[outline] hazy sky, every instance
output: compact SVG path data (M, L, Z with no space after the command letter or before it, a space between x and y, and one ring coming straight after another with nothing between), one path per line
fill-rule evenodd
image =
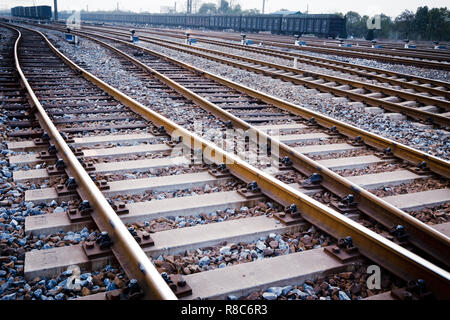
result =
M362 14L372 15L380 13L384 13L391 16L395 16L401 13L405 8L415 12L416 8L420 6L439 7L449 6L449 0L375 0L371 2L367 1L347 0L312 0L304 1L282 0L266 0L266 14L283 8L294 10L306 11L307 4L309 4L309 13L323 13L346 12L352 10ZM77 10L82 9L92 11L99 9L110 10L115 9L118 3L121 10L160 12L160 7L168 5L174 6L175 0L148 0L144 1L140 0L128 0L124 1L118 0L58 0L58 6L59 10ZM5 9L19 5L25 6L36 5L53 5L53 0L0 0L0 9ZM232 0L233 5L239 3L243 9L257 8L261 10L263 0ZM199 4L206 2L219 2L216 0L192 0ZM177 1L177 9L182 8L187 1Z

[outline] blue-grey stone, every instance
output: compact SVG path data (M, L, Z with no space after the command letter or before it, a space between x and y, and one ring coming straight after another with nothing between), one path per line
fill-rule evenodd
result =
M63 213L65 212L64 208L60 207L56 207L53 212L54 213Z
M80 277L82 280L86 280L93 275L90 273L84 273L80 275Z
M55 296L55 300L64 300L65 295L62 293L60 293Z
M205 265L209 265L210 263L210 258L207 256L205 256L199 260L199 266L201 267Z
M247 259L249 254L249 252L243 251L240 253L240 257L243 259Z
M262 251L267 248L267 247L263 241L257 241L256 246L257 249L261 251Z
M302 299L307 299L305 298L309 295L308 294L298 289L293 289L292 292L299 296Z
M73 272L72 271L70 268L69 270L67 270L63 272L62 271L62 275L67 276L71 276Z
M56 286L57 282L56 280L52 279L48 281L46 285L46 288L49 290L53 289Z
M349 296L348 298L348 295L343 291L339 291L338 296L340 300L351 300Z
M227 298L229 300L238 300L238 297L237 297L233 295L228 295Z
M221 263L219 266L219 268L225 268L226 266L226 264L225 263Z
M106 287L106 291L110 291L115 290L117 289L116 285L112 282L107 286Z
M219 250L220 254L227 255L231 255L231 250L230 252L231 248L229 246L225 246L223 247Z
M42 289L38 289L33 292L33 296L37 297L35 298L40 298L42 294Z
M17 293L13 292L15 293L12 293L8 295L3 296L1 299L2 300L15 300L17 295Z
M287 286L286 286L282 288L282 295L287 295L293 288L293 286L291 285Z
M269 292L264 292L263 294L263 298L266 300L275 300L277 299L277 295L273 293Z
M277 298L278 297L282 294L282 289L283 291L282 287L269 287L266 291L266 292L270 292L271 293L276 294Z

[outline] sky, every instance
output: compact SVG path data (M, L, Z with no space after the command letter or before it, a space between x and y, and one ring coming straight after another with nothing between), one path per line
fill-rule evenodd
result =
M304 12L308 8L310 13L331 13L340 12L345 13L351 10L361 14L371 16L382 13L394 17L398 15L407 8L415 13L417 7L426 5L429 7L444 7L449 6L449 0L374 0L370 2L366 1L346 0L310 0L306 1L286 0L266 0L266 13L274 12L282 8L291 10ZM118 0L58 0L58 10L78 10L82 9L92 11L101 9L106 10L111 10L115 9L118 2L120 10L129 10L137 12L144 11L159 13L161 6L173 6L176 1L178 9L185 7L186 1L176 0L128 0L124 1ZM15 6L49 5L53 6L53 0L0 0L0 9L8 9ZM232 0L232 4L240 4L243 9L247 9L256 8L261 10L263 0ZM217 3L217 0L192 0L200 4L206 2L212 2Z

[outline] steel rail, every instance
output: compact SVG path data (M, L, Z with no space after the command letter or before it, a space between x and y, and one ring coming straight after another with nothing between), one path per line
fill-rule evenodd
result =
M380 49L376 48L371 48L372 44L371 42L367 41L366 45L362 45L355 47L343 47L344 50L354 51L363 53L367 52L361 50L368 50L376 54L378 53L389 55L394 55L410 57L416 55L416 58L421 59L421 58L430 59L430 54L433 54L433 59L437 60L441 58L447 61L450 61L449 51L444 51L444 52L429 48L430 49L410 48L406 49L402 43L397 43L397 47L384 47ZM283 39L278 36L276 38L272 35L257 34L251 33L252 37L256 40L263 41L270 41L282 44L291 45L293 41L293 36ZM339 44L337 40L331 41L328 39L318 39L303 37L299 38L308 41L309 45L313 47L334 49L328 46L323 44L325 41L330 44ZM192 31L191 34L206 37L212 37L216 36L231 40L240 41L240 35L236 35L236 37L223 35L218 31L215 32L210 29L209 33ZM149 28L152 30L159 30L162 32L169 32L175 34L182 34L182 38L184 35L184 31L153 28ZM358 39L347 39L347 42L360 42ZM378 44L385 44L389 45L389 43L381 41L377 41ZM390 45L394 45L392 42Z
M268 48L262 49L254 47L225 43L219 41L209 40L200 40L203 42L220 46L224 46L232 48L271 56L292 61L296 57L299 62L337 71L351 74L366 78L370 80L374 79L375 80L393 85L399 86L408 89L412 89L419 91L427 92L436 96L443 96L448 99L450 99L450 90L443 90L407 82L408 81L416 81L422 83L427 83L435 85L437 87L441 86L450 89L450 84L442 81L393 72L388 70L353 64L336 60L330 60L323 58L314 57L292 52L287 52ZM405 81L385 77L384 75L389 75L397 77L403 77ZM379 73L377 74L371 74L367 72L372 72Z
M247 61L251 63L263 65L268 67L282 70L306 76L318 77L330 81L334 81L343 84L347 84L357 88L363 88L372 91L381 92L387 95L398 97L412 101L417 101L426 104L435 105L450 111L450 102L441 100L433 97L427 97L419 94L406 92L377 85L373 85L369 83L362 82L329 75L321 73L299 69L255 59L227 53L215 50L190 46L185 44L179 43L173 41L147 37L142 37L142 39L149 39L153 42L162 45L161 42L166 42L186 48L190 48L186 52L192 53L196 50L224 56L239 60ZM440 94L444 95L446 97L450 97L450 92L446 92L441 90L435 90ZM401 81L397 81L399 86L402 82ZM344 70L346 69L342 68L340 69Z
M42 121L42 125L51 138L62 157L66 166L70 167L73 174L78 185L84 192L89 199L91 206L95 209L92 215L92 217L101 231L107 231L113 241L112 250L115 256L129 276L137 279L140 286L144 291L145 298L152 299L156 299L173 300L177 299L172 291L160 275L147 256L141 248L93 181L83 167L64 140L54 125L29 84L21 68L18 56L18 48L22 38L21 32L15 28L11 28L20 34L15 43L14 56L16 63L16 67L23 85L25 88ZM24 28L29 31L38 33L44 40L48 39L41 33L32 29ZM81 71L73 63L69 63L73 69ZM46 42L54 52L55 48L47 41ZM66 62L70 61L66 57L59 55Z
M233 154L228 153L217 147L212 143L183 128L172 121L153 111L104 82L83 69L77 66L53 46L51 48L65 61L78 69L84 77L92 82L145 118L159 126L163 126L167 132L174 137L182 137L182 143L189 147L197 147L202 150L205 159L218 164L225 163L232 174L246 182L256 181L264 194L278 202L285 205L296 204L305 219L336 238L351 236L362 254L403 279L410 280L424 279L427 284L427 288L433 292L438 299L448 299L450 295L450 273L415 254L403 248L315 200L296 190L266 173L253 167ZM167 82L171 82L178 92L183 92L196 95L165 76ZM49 40L44 36L45 40L50 44Z
M386 61L392 63L411 65L415 65L421 67L426 67L440 69L450 70L450 63L446 62L437 62L431 61L433 58L429 60L420 60L412 58L403 58L406 56L410 56L410 54L397 52L379 52L375 53L363 51L357 51L353 50L329 48L309 46L303 47L299 47L292 44L282 43L273 40L269 40L255 36L255 40L265 41L266 44L276 47L282 47L286 48L316 52L328 54L334 54L344 56L356 57L360 58L377 60L382 61ZM236 41L240 41L239 37L221 36L221 38ZM196 32L191 32L192 35L196 35L202 37L212 37L207 35Z
M360 101L373 106L381 107L389 111L402 113L416 119L427 121L431 120L434 123L446 127L450 127L450 119L441 115L406 106L346 90L333 87L288 75L279 74L279 73L262 69L249 65L197 52L190 50L177 47L159 41L147 40L150 42L175 50L185 52L199 56L203 58L216 61L228 65L245 69L268 76L279 78L282 80L302 85L325 92L356 101ZM419 99L426 101L431 100L435 103L450 110L450 103L441 100L428 98L419 95L415 95L379 86L368 85L351 80L329 76L324 74L316 74L316 76L322 77L332 81L338 81L342 84L346 84L358 87L373 88L370 90L380 90L386 92L390 92L392 96L413 96L412 101ZM233 56L233 59L245 60L251 63L263 65L274 68L282 69L286 72L291 72L298 73L297 69L289 67L281 66L266 62L224 53L217 53L226 56ZM314 74L310 72L305 72L305 76ZM121 37L127 37L124 35L120 34Z
M116 48L92 37L81 35L112 50L126 58L143 70L148 72L188 99L195 102L206 110L226 121L231 121L234 126L255 134L250 136L255 142L268 141L271 145L273 150L280 150L281 158L287 156L294 162L293 167L304 174L309 175L320 172L323 178L322 186L341 197L351 193L355 195L356 200L359 204L357 208L388 228L401 224L411 236L409 242L430 254L445 265L450 265L450 239L444 235L401 210L388 203L316 162L312 160L283 143L271 138L269 135L235 116L198 95L178 84L174 81ZM189 69L197 73L201 73L209 78L220 79L212 75L176 60L146 49L145 51ZM226 84L238 90L246 89L244 87L224 80ZM355 128L333 120L334 125L338 124L342 127L350 130ZM137 49L141 47L119 40L114 40ZM254 90L254 97L260 99L264 97ZM446 165L447 172L449 172L450 164L442 160L438 159ZM370 136L378 136L366 133ZM325 116L325 120L330 119Z
M408 81L415 81L426 84L432 84L437 87L441 86L450 90L450 83L433 79L400 73L393 71L335 60L324 58L311 56L296 52L290 51L289 52L270 48L259 48L251 46L243 46L239 44L230 43L216 40L204 39L197 39L197 41L222 46L260 53L281 58L292 59L296 57L302 59L307 63L328 68L332 68L336 70L350 73L370 78L379 79L394 85L398 85L414 89L429 90L437 95L448 94L450 99L450 92L409 83L405 81L396 80L383 77L382 74L403 78ZM151 31L147 29L139 29L140 33L161 35L167 37L171 37L185 40L185 36L175 35L167 35L167 33ZM106 29L99 27L87 26L83 26L84 29L111 31L111 29ZM355 68L364 69L370 72L375 72L381 75L377 75L369 74L362 71L352 70ZM128 31L128 29L115 26L114 30L124 30ZM333 64L339 65L343 67L331 65Z

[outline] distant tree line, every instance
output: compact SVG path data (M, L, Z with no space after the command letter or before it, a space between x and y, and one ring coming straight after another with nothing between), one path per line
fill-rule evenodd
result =
M238 4L234 6L230 5L229 1L221 0L219 6L216 6L216 4L211 2L212 3L203 3L200 7L197 13L200 14L225 14L223 15L232 14L258 14L260 10L254 9L246 10L242 10L240 5Z
M381 39L404 39L421 40L444 41L450 41L450 11L446 8L434 8L430 9L426 6L417 8L416 13L409 10L404 11L393 20L388 16L381 14L381 30L375 30L375 37ZM367 24L368 16L360 16L357 12L351 11L346 13L347 34L356 38L364 38L368 33Z

